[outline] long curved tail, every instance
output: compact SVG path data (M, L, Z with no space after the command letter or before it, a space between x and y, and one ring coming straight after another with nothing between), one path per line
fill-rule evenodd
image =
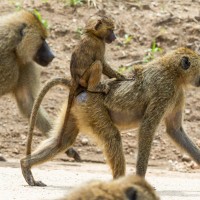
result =
M42 101L47 92L53 87L57 85L63 85L69 87L71 87L71 81L65 78L54 78L46 83L35 100L33 106L30 118L30 122L29 131L27 136L26 149L26 155L32 154L31 153L31 149L33 134L34 127L36 122L37 116L38 111Z

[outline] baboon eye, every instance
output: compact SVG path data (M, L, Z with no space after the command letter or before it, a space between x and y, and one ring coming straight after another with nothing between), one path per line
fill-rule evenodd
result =
M128 199L129 200L136 200L137 198L137 191L132 187L130 187L126 189L125 193Z
M190 66L191 64L188 57L184 56L183 58L182 56L181 65L184 70L187 70Z

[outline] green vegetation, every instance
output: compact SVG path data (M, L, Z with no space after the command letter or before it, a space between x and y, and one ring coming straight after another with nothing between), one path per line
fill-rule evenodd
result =
M77 34L80 38L81 36L81 34L82 36L84 31L83 28L79 27L78 27L76 31Z
M145 57L143 58L143 62L146 63L147 63L155 58L155 54L162 51L163 50L159 47L157 47L156 40L154 39L152 43L152 44L151 48L147 50L147 53Z
M133 40L133 36L129 35L130 34L125 34L124 37L123 44L127 45L131 43L130 42Z
M124 74L126 72L131 72L132 71L132 67L130 66L126 66L123 65L119 66L119 67L117 71L122 74Z
M48 24L47 20L42 19L42 17L40 13L40 12L35 9L33 12L41 22L47 30L48 28Z
M42 0L42 3L46 3L50 1L49 0Z
M71 6L73 7L79 5L83 4L83 0L67 0L66 2Z

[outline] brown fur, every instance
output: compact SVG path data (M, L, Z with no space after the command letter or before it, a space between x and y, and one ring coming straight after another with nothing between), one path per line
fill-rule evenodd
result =
M40 71L39 66L37 66L34 60L40 48L43 44L47 36L47 32L39 20L30 12L23 10L10 15L1 16L0 25L0 88L0 96L8 93L12 93L16 100L19 108L22 114L29 119L34 100L38 92L40 85ZM42 107L39 111L38 116L36 123L37 128L41 130L48 137L48 131L51 129L52 125L51 121ZM49 59L49 63L53 58L53 53Z
M67 194L65 198L62 198L62 200L158 200L160 199L157 195L154 189L142 178L138 176L130 175L129 176L123 177L119 179L107 182L103 181L92 181L82 186L75 189L68 195Z
M101 92L108 93L109 89L109 85L105 84L100 83L102 73L106 75L110 78L116 78L119 80L124 80L125 78L120 74L112 69L106 62L104 57L105 51L105 43L111 43L115 40L114 29L114 23L112 19L104 16L103 17L97 16L93 16L87 21L85 29L85 35L76 47L71 56L70 69L72 78L71 83L72 85L70 89L68 100L68 105L64 121L64 127L68 120L75 95L79 86L81 86L92 92ZM62 130L57 143L62 144L62 138L64 134L64 130Z
M138 134L138 154L136 168L136 173L141 176L145 176L147 168L152 143L155 132L161 120L165 121L167 133L173 140L178 145L194 159L200 165L200 150L190 139L185 132L182 126L182 115L184 107L185 96L184 92L188 85L192 85L196 87L200 87L200 56L191 50L184 48L179 48L151 62L142 68L135 70L140 74L131 81L115 81L110 83L110 90L107 95L99 93L92 93L85 91L81 93L75 98L74 102L68 123L64 128L64 135L62 141L62 145L58 145L56 141L63 127L63 121L67 104L65 104L52 131L52 137L43 142L39 148L29 156L25 157L21 161L22 172L26 181L30 185L44 185L43 183L35 181L30 170L32 166L46 161L52 158L59 153L69 148L74 143L79 132L89 133L94 136L103 148L109 164L112 170L113 177L116 178L125 174L125 161L122 147L122 143L119 129L127 129L139 127Z

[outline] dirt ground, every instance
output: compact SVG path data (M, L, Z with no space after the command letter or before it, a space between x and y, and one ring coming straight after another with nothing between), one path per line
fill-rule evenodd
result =
M108 165L99 163L74 163L58 161L56 162L48 162L33 169L34 179L42 181L48 186L46 187L36 187L28 186L23 177L22 176L20 166L18 160L9 159L9 162L4 162L0 163L0 194L1 200L57 200L61 199L68 194L75 188L86 183L91 180L97 180L108 181L112 179L111 173L108 169ZM162 200L200 200L200 194L199 187L200 183L200 173L187 173L187 177L185 173L174 171L169 171L165 169L160 169L160 167L149 167L146 178L149 183L156 189L156 191ZM133 164L127 164L127 174L132 174L134 170Z
M200 4L199 0L159 0L155 1L141 0L129 0L124 1L116 0L96 0L97 5L96 9L93 5L88 6L86 2L71 8L64 0L38 1L6 1L0 0L0 11L1 15L16 11L21 8L36 9L42 14L43 19L47 20L49 27L49 37L48 41L56 57L48 68L42 68L41 81L43 85L50 78L57 77L70 76L69 69L70 56L73 48L79 40L86 20L90 15L98 13L104 13L112 15L116 22L116 27L117 41L107 47L107 59L113 68L117 69L126 74L128 74L131 68L126 67L135 64L145 62L170 50L182 46L186 46L198 51L200 50L200 15L199 8ZM28 128L28 122L20 115L15 102L11 95L5 95L0 100L0 152L6 159L15 158L20 159L25 151L25 141ZM197 165L187 156L180 151L166 135L163 123L156 133L151 154L150 165L155 166L164 167L171 170L189 172L198 169ZM200 118L199 114L200 108L199 102L200 98L200 93L198 89L192 88L187 93L184 123L184 128L196 144L200 147L200 136L199 132L200 124ZM93 162L103 162L105 161L101 150L91 139L82 134L78 138L74 146L79 152L84 161ZM45 99L43 105L53 118L59 109L61 102L67 97L68 92L60 86L50 91ZM137 150L137 130L129 130L122 134L125 155L127 163L135 163ZM34 147L44 138L38 130L35 130ZM151 47L155 40L160 50L154 53ZM63 154L55 159L74 162ZM154 54L149 57L149 53Z

